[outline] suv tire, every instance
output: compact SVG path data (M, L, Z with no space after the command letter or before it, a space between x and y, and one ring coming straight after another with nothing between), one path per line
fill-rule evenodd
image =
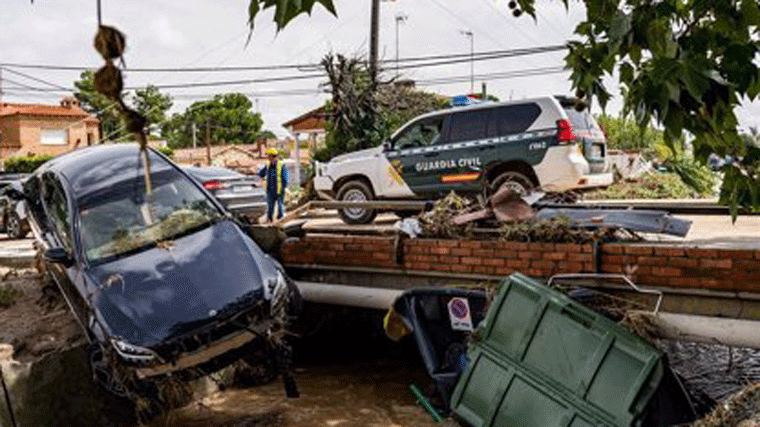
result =
M337 200L342 201L370 201L374 199L373 193L367 184L361 181L355 180L346 183L341 186L337 194ZM376 211L362 208L344 208L338 210L340 216L343 221L348 224L366 224L372 222L376 216Z
M507 171L498 176L494 181L492 187L492 192L494 193L503 188L510 188L517 192L522 196L529 194L535 187L533 181L522 173L515 171Z
M15 212L9 212L6 221L6 232L9 238L14 239L22 239L28 234L28 230L23 222Z

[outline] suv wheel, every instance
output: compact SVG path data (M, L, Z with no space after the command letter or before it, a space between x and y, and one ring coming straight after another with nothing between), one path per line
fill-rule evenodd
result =
M504 188L509 188L521 195L528 195L535 187L531 179L519 172L513 171L509 171L501 174L493 181L492 189L494 193Z
M337 199L341 201L350 201L355 202L370 201L374 199L371 189L363 181L349 181L341 187L337 194ZM339 214L344 222L348 224L365 224L371 222L376 216L376 211L363 208L344 208L338 210Z
M9 238L14 239L22 239L27 235L28 231L24 225L22 220L18 216L15 212L9 212L6 223L6 232Z

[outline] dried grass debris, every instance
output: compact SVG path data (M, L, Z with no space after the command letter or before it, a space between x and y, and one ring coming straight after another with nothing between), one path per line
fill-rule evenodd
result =
M692 424L691 427L751 427L760 425L760 383L755 383L746 387L742 390L717 405L713 411L702 419Z
M473 236L474 224L470 223L459 225L454 222L454 218L460 215L470 212L474 206L473 202L458 195L452 191L445 197L436 201L432 209L423 213L418 217L422 231L424 237L445 238L469 238Z
M537 242L566 243L575 243L580 244L598 241L614 240L616 230L609 228L601 228L590 230L576 227L569 218L563 217L558 218L535 220L516 220L503 223L499 230L500 239L504 241Z

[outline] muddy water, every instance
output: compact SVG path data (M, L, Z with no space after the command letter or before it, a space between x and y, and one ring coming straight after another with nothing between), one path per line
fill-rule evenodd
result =
M413 383L425 390L430 382L421 362L417 347L411 338L396 344L389 340L382 330L382 313L378 312L341 308L311 306L302 316L302 324L297 326L297 333L303 337L294 341L295 362L293 371L300 393L300 398L292 399L286 398L283 384L279 380L267 385L243 389L230 389L202 399L150 423L150 427L212 427L223 426L238 427L261 426L350 427L440 426L418 405L408 386Z
M373 426L380 427L403 426L439 426L417 404L407 388L410 382L424 383L424 372L407 366L402 362L385 360L367 364L296 368L295 375L301 396L295 399L285 397L283 385L279 382L253 388L228 390L202 399L151 423L151 427L172 426L182 427L231 426L303 426L326 427Z
M760 350L747 348L734 348L719 344L710 344L667 341L662 341L659 346L668 354L671 365L675 371L681 375L686 386L690 389L700 391L717 401L722 400L739 391L748 385L760 382Z

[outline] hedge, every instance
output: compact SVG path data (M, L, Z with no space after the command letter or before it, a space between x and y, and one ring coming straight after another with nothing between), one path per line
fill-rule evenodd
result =
M11 157L5 159L4 164L5 172L12 173L31 173L44 163L53 158L53 155L45 154L41 154L38 155Z

